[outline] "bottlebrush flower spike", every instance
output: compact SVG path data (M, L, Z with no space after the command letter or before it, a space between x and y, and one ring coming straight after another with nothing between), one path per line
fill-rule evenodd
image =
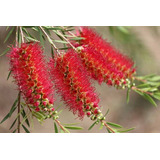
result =
M53 104L53 85L50 79L49 78L49 73L47 72L47 68L44 59L42 48L36 43L30 42L32 43L23 43L20 48L16 47L12 47L12 48L9 55L8 56L10 60L10 69L14 79L15 79L16 84L18 85L18 89L22 92L23 97L27 104L33 106L37 112L38 111L48 108L48 111L52 110Z
M93 48L99 52L99 56L103 56L103 57L107 63L107 64L111 64L114 68L120 72L122 72L125 77L128 78L132 78L132 77L136 70L133 67L133 61L126 56L123 55L107 42L92 29L87 27L81 27L81 32L80 30L79 36L83 37L84 39L83 38L80 42L81 45L87 45Z
M92 47L83 45L80 50L79 55L80 56L83 63L87 70L90 74L90 76L96 80L98 80L99 83L105 82L106 83L109 85L114 85L118 87L123 87L123 88L127 86L128 81L126 81L126 76L123 72L118 70L114 65L110 63L106 63L105 59L101 56L100 56L98 51L93 48Z
M78 56L74 51L74 50L70 49L66 53L59 55L54 59L56 60L51 60L49 64L50 72L53 81L54 81L56 89L57 89L57 93L61 95L63 100L66 104L73 112L75 115L77 112L78 116L82 119L86 113L87 116L91 116L91 119L95 119L99 116L101 115L98 104L99 103L99 99L96 94L95 95L94 89L91 85L87 75L87 73L80 60Z

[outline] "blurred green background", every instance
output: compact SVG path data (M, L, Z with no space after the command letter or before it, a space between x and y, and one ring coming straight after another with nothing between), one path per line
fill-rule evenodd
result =
M129 27L113 26L115 27L101 26L96 26L95 29L102 37L108 41L118 49L124 54L127 55L133 59L136 65L137 69L137 75L143 75L155 73L160 75L160 27L156 26L156 27L137 26ZM130 132L136 133L140 132L141 133L160 132L160 125L158 125L160 121L160 103L157 102L158 106L156 108L147 101L137 94L132 91L130 95L130 101L127 105L126 100L126 90L117 90L104 84L100 85L94 81L93 85L95 86L100 97L100 103L103 112L106 112L108 108L110 111L107 117L107 121L109 121L120 124L127 128L135 127L135 129ZM8 112L13 103L17 96L18 92L16 89L16 85L11 81L14 79L10 78L7 82L7 77L9 68L9 64L6 56L2 56L0 59L0 122ZM74 132L83 132L81 133L91 132L95 133L106 132L105 128L104 130L99 130L99 126L95 126L91 131L88 131L89 126L93 123L90 119L86 117L83 121L80 120L70 112L65 107L62 102L59 101L59 97L56 96L56 106L61 105L64 109L60 117L60 122L68 123L79 122L84 129L79 131L71 131ZM46 120L42 125L34 118L34 126L32 126L30 130L31 132L42 133L48 132L54 133L54 125L52 120ZM5 27L1 26L0 29L0 54L5 50L7 46L10 46L13 42L15 38L15 32L5 44L4 40L8 32ZM14 120L16 113L14 113L11 118L6 121L0 125L0 133L12 132L8 130L10 126ZM50 46L46 42L44 51L49 57L50 53Z

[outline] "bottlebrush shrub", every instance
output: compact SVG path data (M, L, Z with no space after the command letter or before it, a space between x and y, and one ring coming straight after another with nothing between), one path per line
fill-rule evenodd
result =
M107 42L92 29L87 27L81 27L81 29L79 33L78 33L83 39L80 40L79 43L81 47L79 47L80 51L80 56L84 64L87 68L88 70L91 74L92 78L96 79L100 83L103 81L107 83L108 85L112 85L116 86L120 88L130 87L130 84L133 79L133 74L135 74L135 68L133 68L134 63L133 62L133 61L126 56L125 56L118 51Z
M10 52L8 56L10 61L10 70L16 83L18 87L18 90L22 92L23 97L28 105L31 105L35 110L36 111L47 111L51 112L54 111L53 104L54 101L53 96L54 91L53 90L53 85L49 77L49 75L47 71L47 67L44 59L43 52L42 48L40 47L38 43L32 43L34 42L30 43L23 43L20 48L16 47L12 47Z
M67 105L73 112L75 114L77 113L78 115L81 119L86 115L90 117L94 120L98 117L98 120L102 118L101 112L99 109L98 102L99 104L99 99L96 94L93 87L91 85L87 75L88 75L79 58L76 52L75 52L72 48L65 53L56 56L55 60L52 59L49 64L50 72L51 77L55 84L55 88L56 88L58 93L62 96L62 98Z
M104 115L101 112L99 104L99 99L95 92L95 89L91 85L90 81L92 77L100 83L104 82L109 85L115 86L117 88L127 88L127 102L129 102L129 92L132 90L142 96L155 106L157 105L154 99L160 100L160 93L159 89L160 85L160 76L156 75L138 76L135 75L135 70L133 61L119 52L107 42L92 29L88 27L79 27L78 36L71 32L76 29L70 26L66 27L40 26L18 26L8 27L10 29L4 41L7 41L11 34L16 30L16 37L15 42L19 47L12 47L8 55L10 63L10 71L7 80L11 73L18 87L19 92L17 98L14 102L8 114L1 120L0 124L9 118L17 108L19 112L10 127L11 130L14 127L13 133L17 132L20 133L21 125L26 133L30 131L25 127L24 122L29 128L30 126L29 120L34 117L41 123L48 118L52 118L54 122L54 128L56 133L61 132L69 132L68 129L82 129L82 127L72 125L76 123L68 124L62 124L58 119L62 110L58 111L59 107L53 109L54 98L53 92L56 91L62 98L68 108L81 119L86 115L92 119L90 120L95 120L88 130L92 129L95 124L100 124L100 130L105 126L108 132L127 132L133 129L125 129L120 125L110 122L105 121L105 118L108 113L109 108ZM43 51L40 45L45 45L44 41L48 42L51 47L51 56L52 58L48 64L44 61ZM0 56L1 56L8 52L8 47ZM21 95L23 96L25 103L22 102ZM60 47L55 43L60 43ZM15 126L16 122L18 122L16 128ZM40 36L35 37L38 33ZM42 43L37 43L38 40ZM22 42L30 42L28 43L21 43ZM30 41L36 41L36 43ZM57 125L59 126L59 132Z

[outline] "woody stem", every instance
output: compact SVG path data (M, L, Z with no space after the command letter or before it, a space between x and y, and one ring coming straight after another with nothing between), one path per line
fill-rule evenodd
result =
M65 128L61 125L60 120L59 122L56 118L55 120L56 122L64 132L66 132Z
M109 127L107 123L103 120L100 122L104 123L104 124L112 133L116 133L115 132L112 128Z
M134 90L140 91L140 92L148 94L152 96L153 94L149 92L145 91L143 91L143 90L138 88L134 86L131 88Z

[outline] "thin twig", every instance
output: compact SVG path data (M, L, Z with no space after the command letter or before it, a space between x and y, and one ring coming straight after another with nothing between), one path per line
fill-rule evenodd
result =
M59 50L58 49L49 36L42 27L43 26L39 26L43 33L44 33L48 40L56 51L56 52L60 54Z
M67 131L65 129L57 119L55 119L55 120L60 127L65 133Z
M22 42L23 44L24 42L24 33L23 35L22 27L20 27L21 36Z
M18 44L18 25L16 28L16 39L15 37L16 40L15 45L17 48Z
M62 34L60 33L62 32L57 31L58 33L69 45L77 52L77 50L66 37Z
M144 93L148 94L152 96L153 94L149 92L142 90L134 86L132 88L133 90L137 90L143 93Z
M100 122L104 123L104 124L112 133L116 133L115 132L112 128L109 127L107 123L103 120Z

